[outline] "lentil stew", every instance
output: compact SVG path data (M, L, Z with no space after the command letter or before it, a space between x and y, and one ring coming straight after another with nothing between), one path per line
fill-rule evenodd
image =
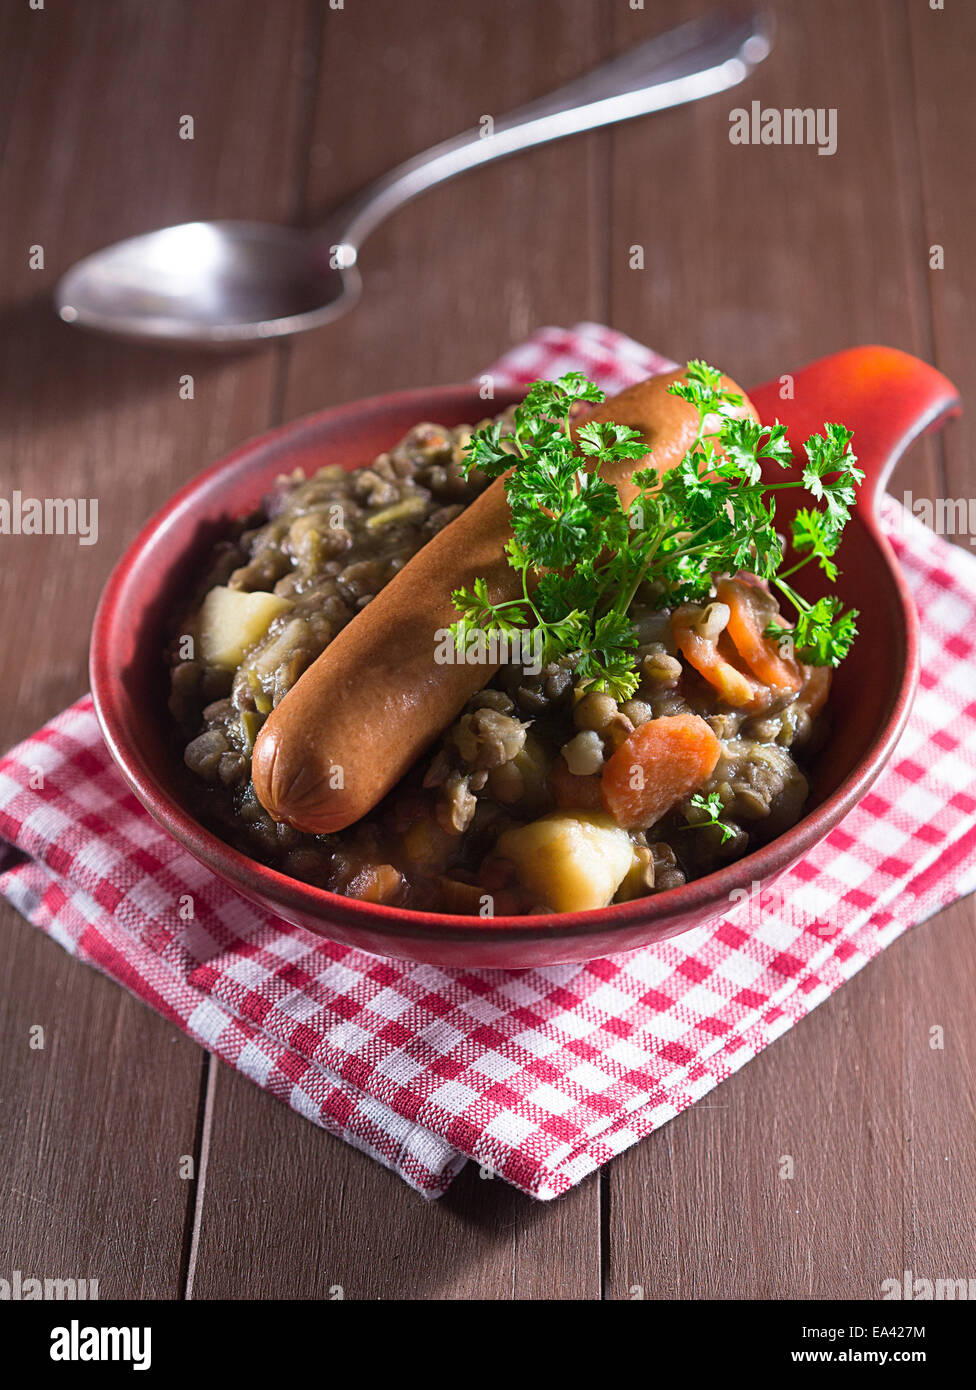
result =
M762 630L779 609L766 584L744 573L718 576L708 601L662 607L653 586L638 587L630 613L637 635L638 689L621 701L581 680L572 655L545 663L505 663L370 815L336 834L310 835L273 820L258 799L251 778L251 752L264 720L335 637L434 535L456 518L488 484L487 476L462 468L471 429L422 423L367 467L281 477L256 514L239 523L214 550L208 569L173 626L167 652L171 711L193 806L200 820L241 851L300 880L361 900L444 912L505 915L601 906L666 891L739 857L787 830L802 814L809 787L801 765L824 739L828 672L798 663L757 676L761 663L741 659L751 631ZM638 731L658 721L698 731L695 756L712 753L662 815L627 815L610 815L607 787L616 753L637 746Z

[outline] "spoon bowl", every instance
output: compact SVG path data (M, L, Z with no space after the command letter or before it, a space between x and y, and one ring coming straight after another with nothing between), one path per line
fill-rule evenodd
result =
M199 346L239 346L261 342L324 324L346 312L360 295L361 281L353 253L345 252L350 263L341 267L334 263L344 258L319 235L281 225L248 221L201 221L181 224L126 239L102 249L81 260L60 280L55 293L56 308L63 321L127 337L181 343L190 338Z

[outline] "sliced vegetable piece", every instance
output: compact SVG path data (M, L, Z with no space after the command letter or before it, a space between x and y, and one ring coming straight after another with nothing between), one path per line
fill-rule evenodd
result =
M496 853L514 864L521 884L539 902L558 912L571 912L604 907L609 904L634 862L635 848L629 836L604 812L556 811L524 826L508 830L499 837Z
M307 621L301 617L292 617L275 636L248 659L246 670L256 678L262 690L267 682L273 682L278 669L292 657L293 653L300 653L309 646L309 631Z
M200 610L198 621L198 637L200 652L206 664L232 670L239 666L246 651L264 636L274 618L292 607L292 601L272 593L260 591L248 592L217 585L207 593Z
M693 605L681 605L672 616L672 632L679 650L690 665L712 685L726 703L735 708L761 708L764 702L764 695L757 681L740 670L719 653L716 636L705 635L701 629L702 610Z
M767 626L773 620L783 625L777 602L756 582L736 577L716 580L716 590L719 600L729 607L729 618L726 630L738 653L754 675L767 686L797 692L801 687L803 679L799 663L795 659L784 657L773 640L763 635Z
M399 895L403 882L403 876L391 864L368 864L359 869L343 890L347 896L374 903L390 903Z
M699 789L713 772L721 753L719 741L705 720L696 715L682 714L649 720L636 729L605 765L601 781L603 802L616 824L626 829L647 829L658 821L677 803Z
M405 498L367 517L365 525L369 531L374 532L392 524L416 519L424 513L427 503L426 495L414 495Z
M648 846L636 846L635 851L635 860L619 887L615 898L615 902L626 902L645 896L655 887L655 868L652 852Z
M483 886L442 875L438 879L439 898L444 910L462 915L483 916L496 915L494 895L489 893Z
M600 774L575 775L569 769L564 758L560 754L553 762L549 771L549 786L556 803L560 808L602 812L604 808L601 792Z
M257 711L243 711L240 720L243 740L246 752L250 753L253 748L254 743L264 721L262 714Z

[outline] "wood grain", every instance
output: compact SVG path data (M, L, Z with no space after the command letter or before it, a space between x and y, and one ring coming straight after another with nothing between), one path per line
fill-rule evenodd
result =
M908 934L757 1059L651 1140L627 1152L610 1170L610 1267L606 1296L626 1299L637 1285L647 1298L879 1298L882 1281L910 1269L929 1278L968 1276L976 1230L976 1185L972 1171L974 1041L970 1005L974 957L971 905L962 903ZM935 1026L944 1029L945 1048L933 1047Z
M971 149L976 127L969 58L976 44L976 10L971 6L951 6L941 11L911 5L908 9L913 102L905 103L914 114L919 155L918 198L921 224L913 250L922 267L929 296L934 360L959 387L969 408L944 438L945 478L941 497L970 498L976 489L976 422L972 405L976 388L976 368L972 348L972 307L976 299L976 260L973 253L973 228L976 224L976 189L971 178L961 177L960 152ZM942 247L945 257L944 269L930 268L933 247ZM973 534L954 538L971 548Z
M0 1277L9 1281L17 1268L24 1278L98 1280L98 1297L178 1298L185 1261L184 1244L195 1188L199 1088L203 1062L201 1049L111 981L77 965L59 946L22 922L4 904L0 986ZM36 1047L37 1029L43 1029L43 1048Z
M193 1274L193 1298L315 1298L376 1299L430 1300L599 1297L598 1180L592 1179L555 1204L535 1204L498 1180L481 1180L477 1167L469 1164L442 1200L430 1203L406 1188L401 1179L259 1092L244 1078L222 1066L218 1067L211 1147L199 1246Z
M273 9L239 0L208 6L179 1L151 9L131 4L2 7L0 58L5 134L0 196L4 214L0 256L0 476L4 495L97 497L99 504L99 543L83 548L71 537L0 537L0 609L6 658L0 671L5 744L25 735L86 690L88 632L97 597L119 553L145 519L186 476L269 421L275 381L274 357L228 360L153 353L78 333L57 322L47 300L54 278L77 257L118 237L198 213L287 217L292 213L301 132L299 87L291 75L306 51L306 5L285 0ZM4 906L0 957L6 1006L0 1032L0 1277L15 1267L49 1277L99 1276L102 1295L179 1296L194 1183L178 1179L177 1160L195 1153L203 1053L112 984L79 967ZM43 1054L26 1051L26 1028L43 1023L51 1041ZM178 118L194 114L196 140L179 141ZM28 247L44 246L44 270L28 269ZM179 378L194 375L195 399L180 400Z
M975 136L970 73L976 11L957 3L940 12L903 0L778 0L775 53L741 92L536 151L431 192L378 230L362 252L367 295L347 320L264 354L227 358L149 351L81 335L57 323L47 305L54 278L77 257L118 237L196 216L251 216L309 223L398 160L577 75L600 58L711 6L708 0L632 9L624 0L369 1L334 10L317 0L167 0L166 5L62 0L40 12L0 6L0 477L3 492L100 498L100 543L84 549L62 538L0 538L0 608L7 659L0 672L8 742L22 736L84 690L88 626L105 575L142 520L184 479L239 440L285 417L380 390L466 378L540 324L602 319L671 355L705 355L752 382L854 341L886 341L932 359L976 400L969 306L976 295L976 195L959 162ZM103 1296L291 1297L384 1299L877 1296L880 1281L907 1268L935 1277L970 1274L976 1228L972 1151L976 1026L971 1008L974 910L970 900L910 932L811 1016L691 1110L559 1201L537 1205L469 1166L440 1203L425 1203L390 1172L315 1128L197 1048L109 982L81 968L6 909L0 949L0 1267L56 1277L95 1275ZM728 111L756 97L766 106L837 107L838 152L729 145ZM913 449L890 486L929 498L974 494L971 419ZM24 1046L34 1023L47 1030L43 1053ZM173 1161L192 1154L196 1179L180 1180ZM931 243L945 244L946 269L929 270ZM45 247L45 269L27 269L33 245ZM194 116L194 140L177 138L183 114ZM181 375L194 376L194 400L179 399ZM644 270L630 268L633 246L644 247Z
M880 0L851 5L844 0L793 0L769 7L777 20L775 50L745 88L612 130L610 272L613 325L681 360L694 355L721 362L738 381L755 384L847 345L877 341L929 356L925 262L918 256L917 161L902 107L910 74L888 32L898 28L903 8ZM765 107L836 108L837 151L824 157L812 146L732 145L728 139L730 110L755 100ZM620 5L614 8L617 43L637 41L645 22L639 13ZM935 455L926 442L905 466L935 487ZM675 8L688 17L711 8L707 0L683 3ZM644 249L644 270L630 268L630 247Z
M369 238L361 257L366 295L354 314L318 334L297 339L291 350L284 409L288 417L337 401L378 391L469 378L542 323L564 324L605 315L603 248L607 219L603 190L608 132L597 132L535 150L468 174L406 206ZM327 15L306 191L307 216L320 214L393 164L492 115L496 118L586 70L608 46L607 5L589 0L538 0L529 7L515 0L445 6L438 0L413 0L409 7L381 0ZM362 72L371 70L367 104L362 95Z

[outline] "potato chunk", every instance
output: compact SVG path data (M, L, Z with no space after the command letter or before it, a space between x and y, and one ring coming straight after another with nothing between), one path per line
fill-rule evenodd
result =
M522 827L508 830L499 837L496 853L515 864L520 882L540 901L559 913L607 907L634 862L635 850L628 834L616 825L610 816L599 812L556 811Z
M273 619L293 606L291 600L266 592L246 592L217 585L206 595L200 610L198 624L198 641L201 655L206 664L233 670L240 664L246 651L264 636Z

